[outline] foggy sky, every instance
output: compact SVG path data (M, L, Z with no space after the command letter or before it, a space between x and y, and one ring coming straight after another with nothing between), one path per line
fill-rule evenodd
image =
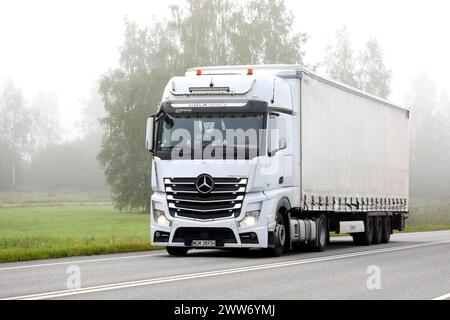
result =
M0 81L10 77L24 90L29 101L40 91L51 91L58 95L61 107L60 112L66 139L76 138L80 111L83 107L81 101L88 97L89 91L100 74L115 66L118 58L118 48L122 42L123 21L126 16L142 25L149 25L164 13L169 2L180 2L176 0L168 1L120 0L67 0L63 1L53 0L1 0L0 5ZM354 43L355 49L361 48L364 42L371 36L378 37L384 48L388 67L393 70L393 93L390 100L401 103L409 85L411 77L423 71L428 72L444 90L450 91L447 78L450 68L450 45L448 38L450 23L448 16L450 5L448 1L430 0L426 1L386 0L371 1L343 0L321 0L309 1L287 0L297 19L296 28L311 35L306 48L307 53L305 61L312 64L322 60L327 40L342 24L346 25Z

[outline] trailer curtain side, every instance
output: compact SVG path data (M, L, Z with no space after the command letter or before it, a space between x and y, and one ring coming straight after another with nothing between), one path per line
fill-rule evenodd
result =
M360 93L351 91L323 80L305 75L301 81L301 146L302 152L301 167L301 201L303 210L320 211L355 211L370 212L375 211L408 212L409 194L409 111Z

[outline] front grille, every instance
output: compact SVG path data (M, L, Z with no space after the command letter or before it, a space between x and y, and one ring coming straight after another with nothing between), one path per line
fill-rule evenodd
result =
M236 244L237 241L233 232L231 229L223 228L178 228L174 235L173 242L178 243L188 243L194 240L213 240L217 241L218 245L222 245L226 243Z
M196 187L197 178L165 178L165 187L169 209L172 216L176 216L197 219L214 219L225 218L234 216L237 217L240 215L245 195L248 180L244 178L214 178L214 187L210 194L203 194L198 191Z

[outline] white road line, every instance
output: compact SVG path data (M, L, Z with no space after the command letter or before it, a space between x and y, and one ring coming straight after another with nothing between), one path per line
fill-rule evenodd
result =
M433 301L438 301L449 300L450 298L450 293L445 295L444 295L440 297L433 299Z
M445 244L449 244L450 240L444 241L426 243L390 248L360 252L331 256L323 257L301 260L267 264L231 269L181 275L127 282L83 288L74 290L66 290L35 294L5 298L0 300L39 300L59 298L70 296L115 290L129 288L138 287L171 282L204 278L248 272L265 270L284 267L294 266L322 262L371 255L405 250L432 246Z
M69 265L80 264L100 262L120 260L136 259L152 257L163 256L168 255L165 253L158 254L154 254L136 255L131 256L113 257L109 258L91 259L81 260L75 261L59 262L43 264L36 264L19 266L11 267L0 268L0 272L5 271L25 269L36 268L40 268L52 266Z

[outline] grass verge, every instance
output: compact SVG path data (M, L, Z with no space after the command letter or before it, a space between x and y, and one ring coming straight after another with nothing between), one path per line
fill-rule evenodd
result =
M407 231L410 232L435 231L442 230L450 230L450 199L424 199L412 198L410 206L410 213L409 218L407 221Z
M41 207L0 209L0 262L13 262L74 256L145 251L156 249L149 245L150 241L149 231L150 219L149 214L141 213L121 213L109 206L75 206L71 207Z

